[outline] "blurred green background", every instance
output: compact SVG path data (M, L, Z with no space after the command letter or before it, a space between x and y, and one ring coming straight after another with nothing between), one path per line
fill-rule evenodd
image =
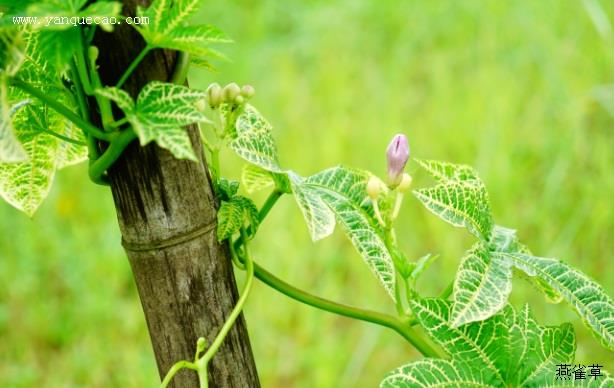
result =
M283 165L306 175L339 163L385 174L385 147L393 134L404 131L409 137L413 155L475 165L488 187L497 223L518 229L520 238L538 255L558 257L576 265L602 283L609 295L614 295L614 237L613 117L607 113L614 99L598 101L603 86L614 81L614 2L606 1L368 1L244 1L207 2L200 17L224 29L237 43L221 48L233 61L220 64L220 74L192 71L192 85L204 88L210 81L252 83L258 92L253 102L274 125ZM32 221L4 203L0 203L0 385L13 387L108 386L136 387L155 386L159 380L138 297L122 247L110 191L88 182L84 165L60 172L49 198ZM257 282L245 313L263 387L318 387L375 386L386 372L419 356L393 331L335 316L294 302ZM341 233L313 245L296 206L290 197L282 199L262 228L253 246L254 257L281 277L314 293L350 304L394 313L390 300ZM419 284L426 295L438 293L452 279L462 254L473 242L465 231L452 228L429 213L411 197L404 204L398 230L401 245L412 258L430 252L442 254ZM523 280L515 281L512 300L517 306L528 300L542 324L574 323L578 339L577 359L585 363L599 363L614 372L614 354L600 347L566 305L550 305ZM227 175L239 176L241 162L226 154L222 168ZM409 165L416 187L431 184L413 163Z

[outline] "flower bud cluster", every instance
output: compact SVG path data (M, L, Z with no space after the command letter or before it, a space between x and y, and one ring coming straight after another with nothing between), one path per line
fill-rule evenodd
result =
M207 98L210 107L214 109L218 107L223 103L242 105L255 95L255 89L250 85L244 85L241 87L236 83L232 82L223 87L216 83L211 84L206 90Z

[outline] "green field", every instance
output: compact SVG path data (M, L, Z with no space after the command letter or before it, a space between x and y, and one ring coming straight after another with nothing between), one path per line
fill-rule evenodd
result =
M226 31L236 43L220 47L231 62L219 63L217 75L195 69L190 75L192 86L205 88L211 81L249 83L257 89L252 103L274 124L282 165L307 175L336 164L360 167L384 176L386 145L394 133L403 132L409 137L413 156L474 165L488 187L496 222L519 230L519 236L536 255L563 258L592 276L614 297L614 173L614 92L609 101L596 98L603 86L614 82L614 2L593 0L489 1L243 1L206 3L200 16ZM127 259L124 254L110 191L88 181L85 165L61 171L48 199L32 220L0 202L0 387L118 386L129 387L155 386L159 381L142 311ZM386 372L420 356L399 336L387 329L321 312L288 299L256 281L245 312L263 387L374 387ZM344 303L395 313L392 302L341 232L313 245L295 202L284 197L262 227L252 247L255 259L282 278L312 292ZM411 258L431 252L441 255L419 284L426 294L436 294L448 284L472 238L463 230L453 228L433 216L411 196L404 203L397 231L402 246ZM585 363L598 363L614 373L614 354L600 347L568 307L545 303L542 296L519 278L514 284L512 301L518 305L528 300L542 324L574 323L578 340L577 359ZM241 162L229 153L223 157L222 170L226 175L239 177ZM410 162L415 188L431 182Z

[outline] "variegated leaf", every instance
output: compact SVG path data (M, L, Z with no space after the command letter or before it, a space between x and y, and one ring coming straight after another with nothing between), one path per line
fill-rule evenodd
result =
M465 227L468 231L484 241L488 241L490 237L493 225L493 221L491 216L488 198L485 187L479 182L474 180L467 181L449 182L439 184L434 187L415 190L413 192L416 197L422 202L424 206L440 218L457 227Z
M432 359L428 358L423 360L417 361L398 368L387 374L380 384L380 388L407 388L414 387L418 388L445 387L451 388L456 387L490 388L493 385L488 384L482 375L480 369L473 369L463 363L439 359Z
M453 298L454 303L450 319L451 326L456 327L467 323L486 319L498 312L507 302L508 297L512 289L512 275L511 262L504 258L493 258L485 244L480 242L475 245L462 260L455 280Z
M220 242L231 237L243 227L246 221L257 228L258 224L258 210L252 201L245 197L239 196L235 196L226 201L222 201L217 214L218 223L217 230L217 237Z
M181 85L152 81L145 86L139 93L136 103L136 112L142 122L148 124L155 126L168 126L173 127L186 125L199 122L208 122L209 120L199 107L199 104L204 100L206 93L201 91L195 90Z
M8 163L21 162L27 160L28 157L23 147L16 136L13 124L12 111L9 101L8 94L8 82L3 75L0 75L0 163Z
M294 197L302 213L307 225L311 238L314 242L324 238L332 234L335 227L335 218L334 214L320 196L316 189L304 184L302 178L290 171L288 174L290 178L292 191Z
M472 167L465 165L453 164L448 162L432 160L414 159L419 165L433 176L437 181L442 183L451 182L455 182L471 180L480 180L476 172Z
M147 9L137 7L137 16L149 18L150 23L136 26L148 45L153 48L164 48L185 51L199 58L216 56L205 46L210 43L226 42L230 41L224 33L215 27L205 24L190 26L185 25L188 19L197 11L200 0L155 0Z
M241 180L246 191L250 194L267 188L274 187L275 183L269 172L254 165L250 164L246 164L243 168L242 173Z
M515 266L523 271L528 275L538 277L560 294L575 310L602 345L610 349L614 349L614 302L604 291L602 287L580 271L556 259L537 257L520 253L513 253L497 252L494 257L504 257L511 261Z
M107 87L103 88L94 90L97 95L107 98L116 103L119 108L127 115L130 114L134 114L135 108L135 104L133 100L129 94L123 90L115 87Z
M307 189L306 195L313 194L314 197L319 197L330 209L334 213L336 220L340 223L349 239L372 271L380 281L390 296L394 299L395 275L395 268L391 257L371 215L362 207L366 194L366 185L369 175L368 173L358 170L335 167L319 173L308 178L300 185L303 190Z

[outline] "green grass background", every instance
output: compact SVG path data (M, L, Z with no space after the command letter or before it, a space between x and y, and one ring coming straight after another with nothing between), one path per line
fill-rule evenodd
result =
M204 88L210 81L251 83L257 90L253 103L273 123L283 165L306 175L339 163L385 174L385 148L392 135L401 131L409 136L413 155L475 165L487 185L497 223L518 229L520 238L538 255L558 257L575 265L602 283L609 295L614 295L614 230L613 117L594 97L596 88L614 81L614 2L604 1L391 1L247 1L209 2L199 16L228 32L237 43L222 48L233 62L219 64L220 74L192 71L192 85ZM0 204L0 385L11 387L117 386L128 387L154 386L159 381L138 297L123 250L110 192L89 182L83 165L60 172L49 198L32 220L4 204ZM265 387L304 387L375 386L386 372L419 356L391 330L335 316L298 304L257 282L245 311L261 380ZM292 198L283 198L260 230L253 247L254 257L281 277L307 290L342 302L393 313L391 302L341 232L313 245ZM452 279L462 254L473 242L465 231L454 229L425 211L411 196L405 201L398 227L400 243L411 258L430 252L442 254L419 284L425 294L436 294ZM578 339L577 358L585 363L599 363L614 372L614 353L603 350L565 305L550 305L523 280L515 281L512 300L518 305L528 300L542 324L574 323ZM231 155L223 155L223 171L230 176L239 176L241 162ZM417 187L431 183L413 163L408 166Z

